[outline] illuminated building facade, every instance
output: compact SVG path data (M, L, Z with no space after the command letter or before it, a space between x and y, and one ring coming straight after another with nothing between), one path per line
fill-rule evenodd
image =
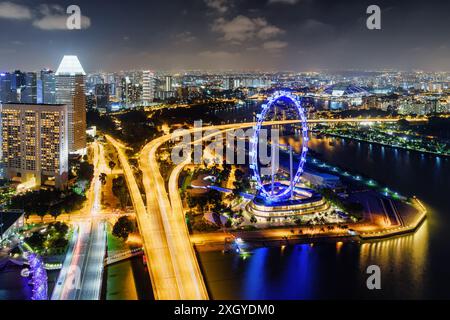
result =
M152 103L155 97L155 77L153 72L151 71L143 71L142 78L142 101L144 105Z
M97 109L106 112L107 109L109 105L110 99L110 85L108 84L96 84L95 87L95 105Z
M37 92L38 94L37 85L37 74L33 72L28 72L24 74L25 80L24 86L21 89L21 95L20 93L21 99L19 100L23 103L37 103Z
M86 75L77 57L75 56L64 56L56 73L56 102L59 104L63 104L67 105L68 111L68 147L70 153L75 153L86 154L86 104L85 89Z
M165 91L168 92L172 91L173 85L173 80L172 76L166 76L165 79Z
M50 70L42 70L40 73L40 78L38 81L38 96L37 103L52 104L56 104L56 82L55 73Z
M53 186L59 189L63 189L67 186L68 170L68 113L66 105L23 104L13 103L1 105L2 159L3 175L7 178L23 184Z

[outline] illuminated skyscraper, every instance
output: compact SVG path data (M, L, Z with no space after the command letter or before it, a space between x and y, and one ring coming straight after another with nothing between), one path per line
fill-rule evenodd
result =
M0 105L1 123L2 170L5 177L14 181L29 184L29 186L45 184L61 189L66 188L68 175L68 150L67 105L52 105L12 103Z
M105 112L109 105L110 89L110 85L108 84L99 84L95 85L95 94L96 108Z
M16 101L15 97L15 93L13 89L12 88L12 80L14 75L9 73L1 73L0 76L0 102L6 103L7 102L14 102Z
M37 103L37 77L36 73L32 72L27 72L24 76L25 82L24 80L24 84L21 88L21 92L20 95L21 97L20 102L25 103Z
M165 91L168 92L172 91L173 84L173 80L172 76L166 76L165 79Z
M59 104L66 104L68 108L68 138L69 152L74 153L85 153L86 145L86 109L85 86L86 75L77 57L75 56L64 56L56 73L56 102Z
M121 87L121 101L127 108L131 108L134 107L141 102L142 98L142 85L134 80L133 80L128 76L127 76L123 78L122 77L120 89Z
M38 103L51 104L56 104L56 80L54 71L48 70L42 70L40 73L40 78L38 81Z
M143 89L142 96L142 101L144 105L152 103L154 99L155 94L154 90L155 86L154 79L154 73L151 71L143 71L142 80Z

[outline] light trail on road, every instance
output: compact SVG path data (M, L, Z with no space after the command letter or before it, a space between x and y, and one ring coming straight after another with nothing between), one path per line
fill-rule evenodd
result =
M90 188L88 192L85 209L82 211L87 211L89 215L80 215L81 219L74 224L78 227L76 242L72 251L67 253L68 257L64 263L57 282L52 299L57 300L99 300L100 297L103 274L103 262L106 250L106 225L101 219L100 213L101 209L101 183L99 177L102 171L101 165L104 155L103 146L95 142L91 144L94 151L93 163L94 165L94 173Z
M189 237L185 221L183 215L179 213L173 214L172 208L167 194L165 188L165 182L160 173L158 163L156 159L156 152L160 145L158 141L150 143L149 166L149 170L145 170L141 168L144 176L149 176L153 184L145 185L147 196L152 189L157 191L157 199L169 246L172 257L172 261L177 278L177 282L180 290L180 296L182 300L203 300L208 299L208 295L201 272L196 259L195 253L189 241ZM147 153L144 150L144 159Z
M101 287L103 275L103 270L106 245L106 226L105 222L101 222L93 221L92 223L90 235L90 242L83 270L81 272L82 277L80 291L79 289L76 299L79 300L99 300L101 296Z
M146 208L143 201L141 194L130 165L120 143L110 136L106 135L106 139L117 151L125 176L128 187L135 210L139 228L142 238L145 254L148 260L149 271L153 288L155 299L160 300L180 300L179 290L174 271L171 257L167 242L166 236L157 205L156 199L151 200L152 194L147 195L147 203L154 204ZM144 177L144 186L150 183L148 177Z

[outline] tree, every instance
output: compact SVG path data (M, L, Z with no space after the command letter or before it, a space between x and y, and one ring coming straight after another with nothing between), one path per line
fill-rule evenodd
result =
M405 119L402 119L397 122L397 123L399 130L403 131L407 131L410 127L410 123Z
M69 230L69 228L67 224L63 222L56 222L49 225L54 228L56 232L62 235L65 235Z
M85 197L74 193L66 197L64 202L62 205L63 208L66 213L69 214L74 211L79 210L82 208Z
M55 205L51 207L50 206L49 212L52 217L56 220L58 216L62 213L62 206L58 204L59 205Z
M231 172L231 165L227 164L224 164L223 166L222 177L224 181L227 181L229 179Z
M197 205L196 200L196 199L189 194L187 194L186 200L189 208L192 209Z
M33 248L40 248L42 247L45 240L45 236L41 233L39 231L35 231L30 237L26 239L26 242Z
M128 202L128 198L129 196L127 187L123 176L116 177L118 178L113 179L113 183L112 190L113 194L119 199L120 204L122 208L125 208Z
M109 161L108 165L111 170L111 174L112 172L112 171L116 165L116 163L115 162L111 160L112 161Z
M132 221L127 217L125 215L124 217L120 217L115 224L114 223L112 234L116 237L124 239L122 240L127 240L130 233L133 232L134 228Z
M99 176L99 179L102 185L105 185L107 181L106 182L107 176L105 173L101 173Z
M47 214L49 210L49 207L43 204L38 204L33 212L41 218L41 220L42 222L44 218Z
M58 237L50 240L49 247L53 249L61 249L66 248L66 247L68 244L68 240L63 237Z
M78 176L79 180L91 181L93 179L94 171L94 166L90 164L87 162L82 162L81 164L80 162L80 167L78 171Z
M242 180L245 176L245 173L240 169L236 169L235 172L235 179L238 181Z

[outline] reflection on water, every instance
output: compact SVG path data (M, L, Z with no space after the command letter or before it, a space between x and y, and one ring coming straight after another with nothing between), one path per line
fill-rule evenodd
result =
M394 149L388 147L349 140L326 138L320 139L312 138L309 147L322 155L325 161L357 173L362 173L402 194L410 196L415 195L425 203L430 210L427 220L415 234L367 243L328 243L290 246L283 248L268 248L256 249L250 257L244 260L237 255L210 252L200 253L200 258L211 295L215 299L316 299L339 298L390 299L450 298L450 268L448 268L450 247L450 198L447 193L450 188L450 158L438 158L434 156ZM369 291L366 286L367 275L366 268L373 264L380 266L382 274L382 290Z
M387 240L362 244L360 251L360 265L363 269L372 264L376 264L380 266L382 271L383 296L394 298L426 298L426 290L425 284L428 283L427 272L429 270L428 261L428 222L425 221L418 231L414 234Z
M17 266L10 263L0 270L0 300L30 300L32 295L32 288L29 283L29 279L21 276L22 267Z
M250 257L244 260L239 255L216 252L202 252L200 258L213 299L315 299L342 298L409 299L426 298L429 291L425 284L429 281L427 273L428 227L426 221L416 234L368 243L325 243L312 245L306 244L278 248L263 248L255 249ZM367 267L374 264L380 266L382 274L382 291L371 291L366 288ZM220 268L214 267L220 264Z

